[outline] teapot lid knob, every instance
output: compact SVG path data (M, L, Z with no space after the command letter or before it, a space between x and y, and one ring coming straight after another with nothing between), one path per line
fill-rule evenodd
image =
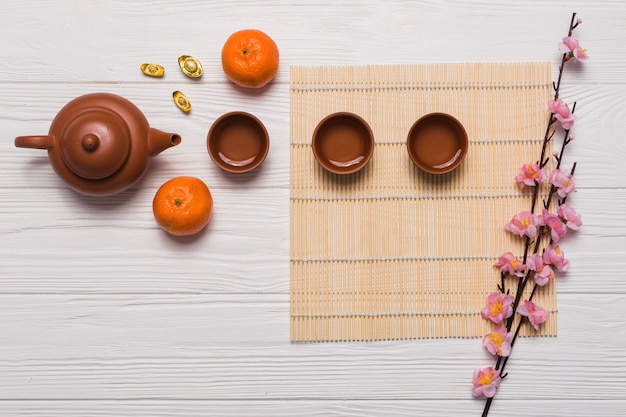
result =
M83 137L81 141L83 147L87 152L91 152L96 151L100 144L100 139L96 134L92 133L89 133L84 136Z
M130 152L131 141L128 126L118 115L105 110L98 109L85 111L71 120L61 134L59 143L62 160L71 171L82 178L97 180L111 176L119 170L127 159Z

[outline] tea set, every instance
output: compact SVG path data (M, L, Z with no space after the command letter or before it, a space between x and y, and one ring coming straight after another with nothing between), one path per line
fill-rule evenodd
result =
M120 96L108 93L92 93L75 98L63 107L54 119L47 135L20 136L15 139L15 147L47 150L51 165L62 180L71 188L80 193L93 196L106 196L119 193L133 186L147 171L150 159L170 147L179 145L182 140L179 134L163 132L151 127L142 112L130 101ZM337 112L327 116L319 122L312 135L312 151L317 162L328 172L338 175L352 174L364 168L374 154L374 136L368 123L361 116L348 112ZM269 151L269 135L263 123L252 114L239 111L222 115L210 127L207 137L207 150L213 162L223 170L234 174L248 172L261 165ZM445 174L457 168L466 156L468 145L467 134L461 123L449 114L431 113L419 118L407 133L407 152L410 159L419 169L431 174ZM181 67L196 76L202 73L201 66L182 56ZM143 69L158 74L160 68Z

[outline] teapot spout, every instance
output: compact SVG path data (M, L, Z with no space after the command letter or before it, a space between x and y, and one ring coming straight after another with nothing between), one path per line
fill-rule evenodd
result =
M157 155L166 149L177 145L181 143L182 139L180 135L172 133L167 133L150 127L148 135L148 151L151 156Z

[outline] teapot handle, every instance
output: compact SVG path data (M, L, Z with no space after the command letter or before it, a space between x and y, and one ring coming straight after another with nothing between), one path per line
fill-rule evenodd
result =
M50 135L42 135L40 136L22 136L16 137L15 142L16 147L24 148L47 149L51 149L54 145L54 137Z

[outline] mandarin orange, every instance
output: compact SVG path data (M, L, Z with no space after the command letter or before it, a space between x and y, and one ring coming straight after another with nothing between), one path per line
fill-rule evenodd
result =
M242 87L251 88L261 88L270 82L275 76L278 70L279 62L279 50L272 38L262 31L254 29L245 29L232 34L225 43L222 50L222 66L225 74L232 82Z
M186 236L196 234L208 224L212 213L213 205L213 200L209 189L203 181L195 177L181 176L169 180L160 186L153 199L153 214L158 225L167 232L176 236Z

